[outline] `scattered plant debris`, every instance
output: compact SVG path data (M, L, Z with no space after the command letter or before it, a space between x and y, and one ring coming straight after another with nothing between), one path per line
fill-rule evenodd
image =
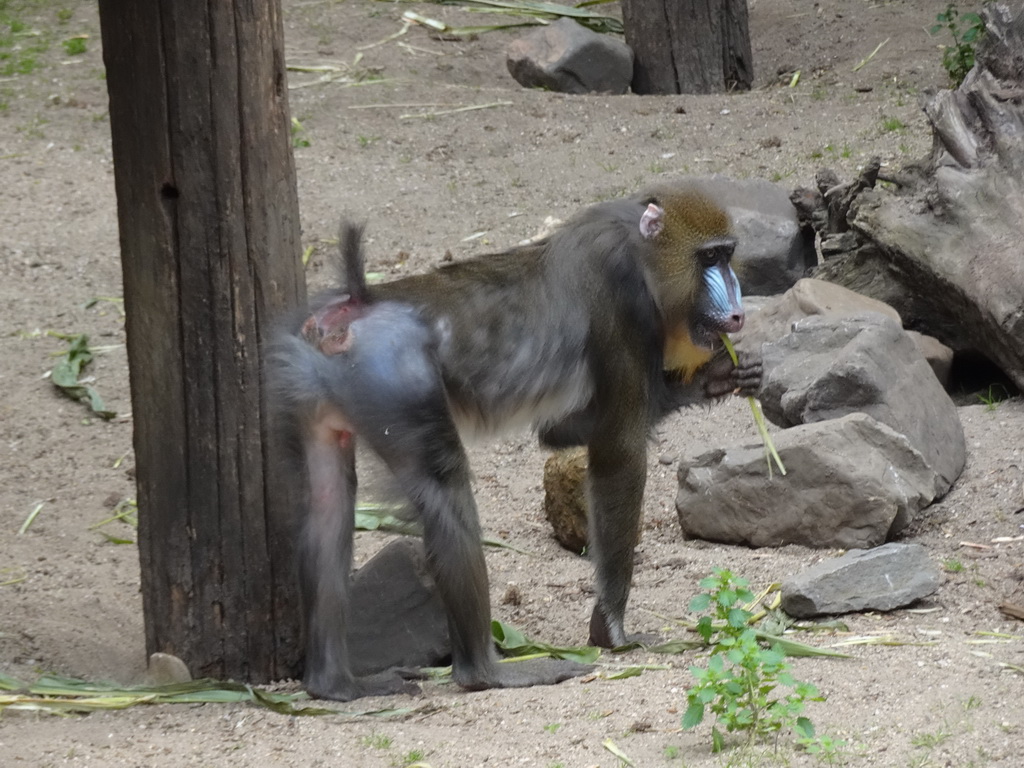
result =
M405 716L414 710L408 709L382 709L352 712L321 706L298 706L309 698L306 692L286 693L274 692L244 684L208 679L154 686L121 686L104 683L95 683L68 677L43 675L31 686L0 672L0 690L11 692L0 695L0 711L17 710L49 714L83 714L95 711L121 709L144 704L185 704L249 702L288 716L315 715L372 716Z
M64 356L48 374L54 385L72 400L86 403L94 414L105 420L110 420L116 416L116 412L107 409L97 391L80 380L81 371L93 358L93 351L88 344L88 336L84 334L65 334L48 330L47 335L62 339L69 343L69 348Z

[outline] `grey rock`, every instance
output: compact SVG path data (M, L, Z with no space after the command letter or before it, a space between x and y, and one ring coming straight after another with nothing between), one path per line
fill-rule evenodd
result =
M802 278L809 267L817 263L812 241L802 233L788 192L782 187L763 179L734 179L718 175L699 178L700 187L728 212L738 243L733 262L744 296L776 295L784 292Z
M836 284L812 278L799 279L787 292L762 304L758 313L749 316L743 330L733 338L736 348L743 350L757 350L763 343L776 341L789 334L797 322L811 316L840 317L859 316L871 311L889 317L899 324L900 316L893 308L882 302L862 295Z
M758 442L717 449L680 464L676 508L682 531L686 537L759 547L798 544L812 547L865 548L876 546L895 536L935 495L936 473L905 437L866 414L856 413L841 418L795 427L773 434L773 441L787 469L787 475L768 474L763 446Z
M797 575L784 580L781 589L783 610L791 616L802 618L825 614L837 614L868 610L889 611L909 604L936 592L942 580L939 570L930 560L923 546L912 543L890 543L870 550L854 550L834 559L822 562Z
M351 600L351 624L348 630L349 648L354 674L365 675L398 666L437 666L450 654L447 615L435 585L428 573L422 543L419 539L406 538L391 542L359 569L353 578Z
M948 390L950 382L954 351L934 337L914 331L905 331L914 342L919 351L926 360L942 386Z
M860 244L859 240L855 234L847 231L848 232L837 233L826 235L823 239L821 245L822 256L827 259L834 255L851 252L857 248Z
M838 318L815 316L797 322L788 336L763 346L765 374L760 395L766 417L783 427L831 420L854 412L865 413L905 436L935 472L934 497L944 496L963 469L966 458L965 440L957 409L915 344L896 322L875 312L860 316Z
M889 305L836 284L813 278L805 278L798 281L783 295L775 297L745 297L744 304L748 317L743 331L733 336L734 343L740 350L755 350L766 342L777 341L790 332L797 322L809 316L840 317L854 317L870 312L881 314L901 323L900 314ZM912 331L905 331L914 342L944 388L948 387L953 355L953 351L935 338Z
M569 18L563 18L511 42L506 51L508 69L513 78L523 86L544 88L553 91L574 94L597 92L623 94L628 90L633 70L633 51L623 42L615 38L593 32Z

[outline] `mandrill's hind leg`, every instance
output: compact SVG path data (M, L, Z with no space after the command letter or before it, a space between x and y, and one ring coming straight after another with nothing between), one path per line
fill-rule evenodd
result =
M347 622L349 615L351 568L356 486L354 437L338 420L338 415L325 413L305 442L305 458L310 484L310 508L300 546L301 578L307 613L307 645L304 687L314 697L346 701L366 696L418 692L418 686L405 680L405 671L393 670L359 678L352 674L347 644Z
M328 395L315 409L305 441L311 492L311 509L303 551L305 592L310 605L307 688L316 695L333 698L406 691L411 687L397 671L362 679L352 677L344 630L349 611L348 575L351 567L355 494L354 439L357 434L378 454L394 474L423 523L426 560L446 608L452 645L454 680L466 688L519 687L555 683L591 670L589 666L556 659L500 664L491 638L489 589L476 506L471 489L468 461L450 411L430 328L407 306L385 303L363 307L346 331L345 343L328 357L305 345L323 369Z

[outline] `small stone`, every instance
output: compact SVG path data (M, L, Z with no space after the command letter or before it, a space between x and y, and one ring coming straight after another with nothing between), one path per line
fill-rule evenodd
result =
M158 652L150 654L147 673L150 680L156 685L166 685L191 681L192 677L185 663L179 657L169 654Z

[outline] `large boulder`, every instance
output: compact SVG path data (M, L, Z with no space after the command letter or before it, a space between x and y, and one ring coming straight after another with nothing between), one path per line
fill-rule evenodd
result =
M727 211L738 243L733 262L744 295L768 296L783 293L801 279L817 262L812 240L802 231L788 193L782 187L764 179L731 179L721 176L713 176L701 181L704 186Z
M864 413L854 413L845 417L794 427L775 434L772 438L789 474L769 476L763 445L751 443L716 449L680 464L676 508L683 533L686 537L759 547L790 544L834 548L866 548L877 546L900 532L918 511L933 501L939 481L934 470L904 436Z
M873 312L890 318L900 324L900 315L894 308L883 302L863 295L837 284L813 278L802 278L781 296L759 301L744 301L748 311L748 319L743 330L732 338L739 350L758 350L763 343L777 340L788 334L797 322L811 316L839 317L851 317ZM933 337L911 331L906 331L925 358L942 385L946 387L950 379L953 351Z
M895 321L880 314L870 313L857 317L835 318L816 316L797 322L791 332L777 341L763 345L765 376L760 396L766 417L782 427L826 421L857 412L865 413L903 435L935 472L934 497L945 495L962 470L966 459L965 440L957 409L914 342Z
M756 350L764 343L779 340L790 332L796 323L808 317L817 316L840 318L875 312L900 323L900 316L891 306L832 283L812 278L802 278L782 295L765 303L749 317L742 331L734 337L736 348L743 350Z
M569 18L562 18L511 42L506 50L508 71L522 86L572 94L599 92L622 94L628 90L633 70L633 52L624 42L606 35L595 33Z

